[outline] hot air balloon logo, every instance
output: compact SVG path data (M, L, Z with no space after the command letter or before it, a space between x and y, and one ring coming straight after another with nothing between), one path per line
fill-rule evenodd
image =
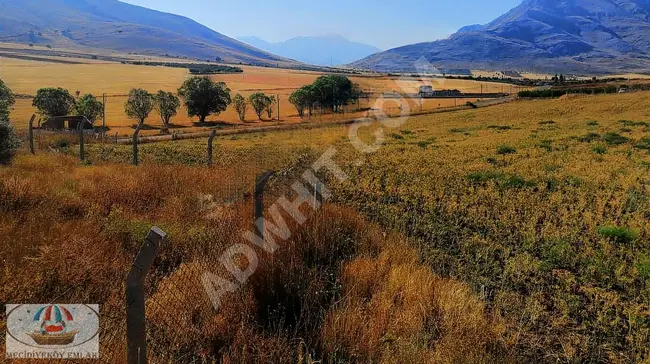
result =
M67 308L61 305L49 305L38 309L33 318L33 322L40 322L40 330L27 334L39 345L45 346L60 345L68 345L74 342L76 336L80 330L68 330L69 322L74 321L74 317Z

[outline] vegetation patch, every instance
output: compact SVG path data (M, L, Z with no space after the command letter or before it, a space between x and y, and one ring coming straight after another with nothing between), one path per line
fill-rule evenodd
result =
M591 132L587 134L578 138L579 141L581 142L585 142L589 143L594 141L601 140L601 134Z
M603 136L603 140L608 144L612 146L621 145L625 144L631 141L630 140L630 139L621 135L616 133L611 132L609 133L608 133Z
M511 126L503 125L491 125L486 128L500 131L504 131L511 130L512 128Z
M644 137L636 143L634 145L635 148L645 150L650 150L650 137Z
M622 227L609 225L610 226L604 226L599 229L599 234L604 237L614 241L618 243L625 244L632 242L638 238L638 232L637 232L626 227Z
M514 154L517 152L516 148L506 145L501 145L503 146L499 146L497 150L497 154L501 155Z

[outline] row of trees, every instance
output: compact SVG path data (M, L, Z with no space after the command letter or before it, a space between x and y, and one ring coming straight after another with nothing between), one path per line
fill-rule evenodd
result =
M238 93L233 99L233 104L241 122L245 121L247 111L249 105L252 107L259 120L262 120L262 116L265 112L270 120L271 118L272 120L274 107L278 104L275 96L268 96L260 92L250 95L247 99Z
M304 86L294 92L290 95L289 100L295 107L300 117L304 117L306 109L308 113L311 117L315 108L328 109L334 112L340 112L342 107L359 98L361 92L358 85L352 83L347 77L338 75L328 75L317 78L311 85Z

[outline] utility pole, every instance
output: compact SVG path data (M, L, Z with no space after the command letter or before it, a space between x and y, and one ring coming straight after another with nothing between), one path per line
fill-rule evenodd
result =
M276 94L277 104L277 117L278 123L280 120L280 99L279 94Z

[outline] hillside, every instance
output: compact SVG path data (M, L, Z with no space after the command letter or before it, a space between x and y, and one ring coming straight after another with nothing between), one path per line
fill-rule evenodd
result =
M384 71L413 71L415 62L422 56L437 67L447 68L498 69L587 74L627 72L650 72L650 0L526 0L519 6L488 24L480 26L474 25L463 28L448 39L427 43L415 44L389 50L353 63L352 67Z
M278 55L310 64L324 66L333 66L346 64L382 51L380 49L371 45L351 41L343 37L335 35L321 36L296 37L283 42L268 42L257 37L242 37L238 40L256 47Z
M210 60L221 59L226 62L259 64L260 65L295 64L296 62L265 52L216 32L188 18L152 10L114 0L48 0L45 6L42 0L3 0L0 4L0 41L7 42L30 43L57 47L102 49L151 55L165 55Z

